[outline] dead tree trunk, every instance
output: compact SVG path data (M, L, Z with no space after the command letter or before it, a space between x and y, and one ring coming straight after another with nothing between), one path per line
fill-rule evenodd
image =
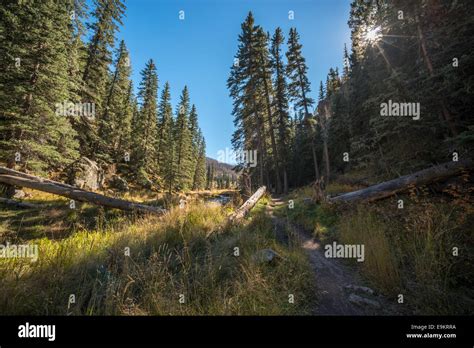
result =
M87 202L98 205L128 211L139 211L158 214L162 214L166 211L160 208L109 197L96 193L83 190L72 186L18 172L2 167L0 167L0 183L25 187L50 193L55 194L83 202ZM15 173L4 174L6 171L15 172Z
M0 175L8 175L27 179L43 183L49 183L71 189L79 190L87 192L89 192L84 190L68 184L58 182L44 178L43 178L28 174L18 171L4 167L0 167Z
M426 169L388 181L363 189L338 196L329 199L329 202L351 202L363 200L368 201L374 201L388 197L405 190L414 185L419 186L446 179L459 174L464 170L472 170L474 167L474 161L469 159L464 161L456 162L449 162Z
M6 198L0 197L0 203L10 205L16 208L36 209L42 209L46 207L45 205L41 205L32 203L24 202L19 201Z
M229 221L233 222L241 219L251 210L264 194L266 190L266 186L262 186L238 209L229 217Z

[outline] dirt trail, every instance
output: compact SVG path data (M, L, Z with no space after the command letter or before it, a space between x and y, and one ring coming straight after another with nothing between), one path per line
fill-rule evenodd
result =
M299 227L291 223L291 228L296 232L302 246L307 252L314 275L317 292L317 304L313 310L313 315L381 315L396 314L394 305L375 293L371 293L372 289L367 288L362 282L356 271L343 264L340 260L334 259L329 259L324 256L323 246L314 238L310 234ZM273 207L286 204L282 198L272 198L271 202L267 207L267 213L272 219L277 237L284 240L286 236L285 227L289 223L286 219L278 217L273 214Z

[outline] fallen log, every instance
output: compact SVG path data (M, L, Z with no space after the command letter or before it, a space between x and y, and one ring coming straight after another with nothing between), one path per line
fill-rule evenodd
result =
M474 166L474 161L470 159L465 161L455 162L449 162L429 168L404 176L356 191L343 194L335 197L329 198L329 202L351 202L363 200L368 201L373 201L385 198L394 195L399 192L406 190L411 186L417 186L429 184L437 181L441 181L460 174L463 170L472 170Z
M114 208L127 211L140 211L149 213L160 214L164 213L165 209L127 201L115 198L109 197L96 193L83 190L70 185L55 182L51 180L43 179L35 177L29 179L26 174L21 176L0 174L0 183L4 183L21 187L25 187L58 195L73 199L77 201L86 202L111 208Z
M0 203L5 204L11 205L17 208L37 209L42 209L46 207L45 205L36 204L32 203L24 202L6 198L0 197Z
M229 217L229 221L233 222L241 219L251 210L264 194L266 190L266 186L262 186L239 208Z
M28 179L39 182L55 184L56 185L71 189L80 190L82 191L89 192L74 186L67 184L51 180L28 174L18 171L4 167L0 166L0 175L4 174Z

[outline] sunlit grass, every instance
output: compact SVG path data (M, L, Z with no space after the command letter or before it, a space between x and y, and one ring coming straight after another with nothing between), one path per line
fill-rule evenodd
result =
M310 311L313 280L307 259L301 249L280 244L274 238L268 218L261 212L253 212L251 220L232 227L225 225L227 212L219 206L195 202L185 209L173 208L162 217L146 217L114 224L103 222L94 229L77 231L62 239L54 240L45 237L28 241L39 245L39 260L33 263L26 259L0 259L0 312L5 314L134 315L178 315L253 314L257 315L280 314L304 314ZM258 264L253 255L262 248L271 248L283 257L272 264ZM295 296L295 304L288 302L289 293ZM75 298L75 303L67 305L72 294ZM184 303L180 303L180 295L184 296ZM239 251L239 256L235 256L236 247Z

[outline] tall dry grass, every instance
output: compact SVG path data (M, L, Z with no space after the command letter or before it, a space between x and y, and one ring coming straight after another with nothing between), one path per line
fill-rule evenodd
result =
M248 315L306 314L310 311L313 284L308 262L302 250L281 244L274 238L271 224L262 212L254 214L251 219L238 226L228 227L224 224L226 213L222 207L200 203L194 203L186 209L172 209L161 219L149 217L119 224L103 224L95 230L78 231L63 239L53 240L46 238L28 240L39 245L39 259L35 264L26 259L0 259L0 313L6 315L14 314L51 315ZM277 261L261 264L254 257L257 251L266 248L271 248L283 257ZM289 293L294 295L295 303L288 303ZM239 248L239 256L235 256L235 247ZM126 255L127 247L130 251L130 256ZM69 302L74 294L74 303Z

